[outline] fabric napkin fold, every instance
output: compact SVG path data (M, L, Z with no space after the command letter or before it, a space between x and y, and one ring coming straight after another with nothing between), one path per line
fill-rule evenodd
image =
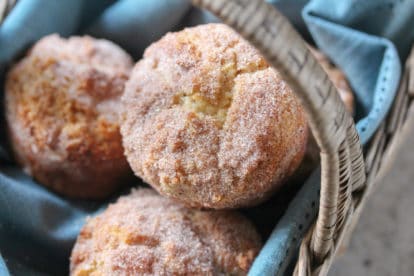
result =
M345 73L356 95L357 106L356 121L356 126L363 144L367 143L386 115L391 105L398 87L401 74L401 67L400 56L405 60L414 38L414 29L410 28L414 14L414 1L364 1L350 0L337 2L320 0L310 1L303 11L303 17L318 47L332 59Z
M355 93L356 105L356 125L362 144L366 145L386 115L391 105L398 87L401 74L401 60L405 60L414 40L414 28L410 27L414 16L414 1L367 1L349 0L339 1L313 0L308 3L301 12L311 34L318 47L340 68L344 71ZM298 249L300 242L299 237L303 236L317 214L318 209L309 206L309 202L317 206L319 203L320 171L316 171L306 182L288 208L285 214L278 223L250 270L249 275L283 275L291 273L289 266ZM286 1L271 1L276 3Z
M390 106L400 78L400 58L404 59L412 42L414 34L408 23L414 12L413 1L364 1L348 0L340 1L318 0L311 1L303 11L304 22L300 17L301 9L307 0L287 1L274 1L270 2L280 8L302 32L305 22L316 43L347 75L357 97L357 126L364 143L368 141ZM147 46L167 32L198 24L219 21L209 13L194 8L185 0L87 0L62 0L58 1L40 0L19 0L14 8L0 27L0 94L3 94L4 74L8 66L32 44L43 36L52 33L58 33L64 36L81 33L109 39L127 49L137 61ZM96 214L119 195L104 202L92 202L68 200L51 192L28 177L12 162L5 145L5 130L4 119L0 120L0 251L6 262L0 257L0 275L8 275L6 264L12 275L58 275L67 274L69 253L79 231L87 216ZM320 171L316 171L300 190L277 225L251 269L250 275L283 275L291 262L302 236L317 213Z
M103 13L93 25L85 30L85 33L89 34L95 37L101 37L109 39L115 42L126 50L136 59L140 57L147 46L160 38L167 32L171 30L178 25L191 6L189 1L185 0L159 0L155 1L141 0L122 0L115 3Z

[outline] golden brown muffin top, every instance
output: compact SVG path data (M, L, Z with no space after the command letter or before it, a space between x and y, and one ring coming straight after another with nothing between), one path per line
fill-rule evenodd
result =
M186 209L181 205L160 196L150 189L134 190L130 195L122 197L115 204L111 204L103 213L94 218L88 220L81 232L73 250L71 258L71 275L75 276L86 275L212 275L223 274L242 275L246 274L261 246L260 238L253 226L249 221L237 213L226 211L201 211Z
M305 113L291 90L276 71L271 68L257 50L230 28L222 24L208 24L165 35L162 39L148 47L143 58L135 67L127 84L123 99L125 110L121 131L127 158L135 173L164 195L170 196L190 206L217 208L233 208L252 204L262 200L281 185L287 176L291 174L300 162L305 148L307 133Z
M12 68L7 77L6 91L6 99L9 121L14 125L10 126L17 132L20 128L20 133L15 134L20 137L26 136L32 141L32 154L47 153L52 158L65 158L71 160L82 159L86 156L100 160L122 158L123 152L117 116L119 105L119 98L123 92L124 84L132 67L132 62L129 56L121 49L110 41L94 39L90 37L72 37L68 39L61 38L57 35L49 35L35 44L26 57Z

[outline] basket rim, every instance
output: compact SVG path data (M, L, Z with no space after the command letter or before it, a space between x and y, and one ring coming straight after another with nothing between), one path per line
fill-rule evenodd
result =
M308 116L310 128L320 149L321 161L321 186L319 212L315 226L302 244L308 246L309 254L306 261L299 259L296 272L305 271L324 274L320 269L312 271L315 267L329 266L333 254L339 243L351 210L352 194L354 187L364 187L366 178L362 148L353 120L347 112L334 86L323 69L309 51L301 37L291 25L287 19L272 6L261 0L192 0L193 4L210 11L235 30L256 47L271 65L277 70L299 98Z

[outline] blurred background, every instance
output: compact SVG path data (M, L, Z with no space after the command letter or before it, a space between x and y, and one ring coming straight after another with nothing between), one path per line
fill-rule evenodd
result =
M414 171L413 167L414 161L414 121L411 116L409 126L405 131L402 141L392 158L395 159L392 166L382 179L378 183L376 188L366 204L347 250L344 254L336 259L328 275L345 276L351 275L360 276L414 276Z

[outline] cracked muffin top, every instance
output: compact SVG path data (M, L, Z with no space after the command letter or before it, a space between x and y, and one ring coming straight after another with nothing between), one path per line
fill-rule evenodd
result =
M121 130L126 157L134 172L163 195L173 198L189 206L221 209L241 207L259 203L280 187L285 180L298 166L303 156L307 139L307 123L305 114L297 98L275 70L271 68L257 50L230 28L222 24L209 24L191 28L175 33L169 33L146 49L143 59L136 64L127 83L123 97L124 113L121 119Z
M160 196L150 189L134 190L130 195L122 197L114 204L110 205L103 213L94 218L88 220L80 233L71 255L71 276L90 275L246 275L249 268L261 247L260 238L253 225L245 218L236 212L228 211L200 211L186 208L181 205Z

